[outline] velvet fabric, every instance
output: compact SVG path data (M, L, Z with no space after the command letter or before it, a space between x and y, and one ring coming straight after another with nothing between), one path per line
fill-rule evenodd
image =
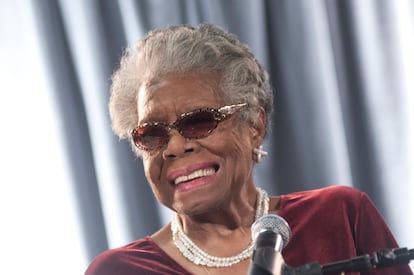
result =
M364 254L370 254L382 248L394 248L399 247L382 217L366 194L349 187L339 186L332 186L326 188L283 195L280 197L278 214L287 220L292 230L292 238L282 253L286 264L293 267L316 261L322 265L328 263L349 259ZM171 258L148 236L122 247L106 251L97 257L88 268L85 275L121 275L144 274L176 274L186 275L191 274ZM413 273L407 265L381 269L373 269L359 273L348 273L346 274L395 275L408 275Z
M383 248L396 248L398 245L383 218L367 195L353 188L341 186L333 186L316 190L299 192L281 196L278 214L286 219L292 230L292 238L288 245L282 252L285 262L291 266L299 266L311 262L316 261L323 265L329 263L352 258L359 255L370 254ZM413 274L407 265L395 268L374 269L360 274L367 274L400 275Z

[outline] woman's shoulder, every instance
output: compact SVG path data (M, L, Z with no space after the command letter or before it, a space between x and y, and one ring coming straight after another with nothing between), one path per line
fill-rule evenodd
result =
M96 256L89 266L84 275L106 274L110 274L110 272L114 271L114 268L122 268L123 266L128 265L128 259L132 258L127 256L130 254L138 256L139 257L151 250L152 242L149 237L145 237L120 247L109 249L103 252Z
M296 201L308 201L312 200L325 201L325 200L330 201L335 201L339 199L343 200L347 200L358 201L363 196L365 196L365 194L357 189L349 186L338 185L329 186L317 189L295 192L283 195L281 195L281 199L286 202L287 201L295 202Z
M156 244L150 236L148 236L123 246L107 250L96 257L89 266L84 275L127 274L137 274L140 272L148 272L144 274L187 274Z
M365 200L369 201L369 200L366 194L352 187L336 185L318 189L296 192L283 195L280 196L279 211L284 212L298 211L307 210L309 213L312 209L316 211L321 210L344 209L354 212L360 207L361 201Z
M124 254L131 254L138 255L147 254L150 250L152 254L155 250L155 252L161 252L161 250L157 245L152 239L150 236L146 236L146 237L136 240L130 243L116 248L110 249L102 253L102 257L110 257L115 259Z

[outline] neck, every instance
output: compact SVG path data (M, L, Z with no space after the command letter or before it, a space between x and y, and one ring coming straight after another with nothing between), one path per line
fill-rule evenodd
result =
M233 198L228 199L220 204L221 205L205 213L194 215L179 214L179 215L184 232L190 237L198 238L199 233L208 234L213 234L227 236L236 230L242 230L249 229L255 219L258 198L256 188L253 186L252 188L248 188Z
M230 266L250 257L253 250L253 246L250 234L250 226L246 228L239 223L239 226L234 229L229 229L229 227L214 225L214 231L210 231L206 234L203 229L203 232L197 231L192 227L190 231L193 237L187 235L183 228L179 215L177 214L174 218L171 224L172 238L176 246L185 257L197 265L204 265L217 267ZM258 188L256 192L257 202L256 204L255 219L268 213L269 199L266 192ZM187 218L187 225L191 220L193 224L195 220ZM198 246L202 243L203 249ZM208 227L213 228L213 224ZM215 234L210 233L215 231Z

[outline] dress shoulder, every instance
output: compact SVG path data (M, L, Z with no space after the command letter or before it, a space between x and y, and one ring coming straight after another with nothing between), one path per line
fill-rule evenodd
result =
M140 239L121 247L107 250L96 257L86 270L85 275L106 275L115 274L119 275L140 274L177 274L186 275L191 274L187 271L162 250L148 235L147 237Z
M293 206L298 205L302 206L307 205L319 208L330 206L335 206L337 207L341 205L353 208L358 207L362 200L369 199L366 194L352 187L338 185L331 186L318 189L296 192L284 195L281 195L280 209Z

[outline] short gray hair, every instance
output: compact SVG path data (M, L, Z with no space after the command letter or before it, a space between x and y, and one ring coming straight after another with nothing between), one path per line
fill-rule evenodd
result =
M137 94L141 86L172 75L178 75L212 73L219 75L219 89L226 104L248 103L248 107L241 110L241 118L253 125L257 119L260 106L264 109L267 116L267 129L273 108L273 95L268 76L262 65L257 61L249 47L241 43L236 36L225 31L220 27L210 24L201 24L195 28L188 25L178 25L152 31L136 43L133 47L126 49L121 59L119 68L115 71L112 77L111 95L109 106L113 131L121 138L128 138L131 130L136 127L138 122L137 107Z

